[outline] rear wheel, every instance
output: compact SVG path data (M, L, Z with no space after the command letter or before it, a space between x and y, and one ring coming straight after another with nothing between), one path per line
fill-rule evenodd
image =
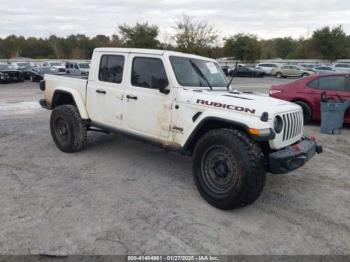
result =
M216 129L208 132L199 140L194 151L193 170L195 183L200 193L205 200L217 208L227 210L248 205L256 200L262 192L265 182L265 171L263 157L260 147L249 139L245 134L239 131L231 129Z
M56 145L61 151L69 153L76 152L80 150L85 146L87 138L87 130L85 122L81 118L77 108L72 105L62 105L55 108L52 112L50 120L50 126L51 134Z
M274 75L278 78L282 78L283 76L284 75L280 72L278 72Z
M302 101L297 101L293 102L301 106L303 111L304 124L309 124L311 122L312 118L312 111L309 105L306 103Z

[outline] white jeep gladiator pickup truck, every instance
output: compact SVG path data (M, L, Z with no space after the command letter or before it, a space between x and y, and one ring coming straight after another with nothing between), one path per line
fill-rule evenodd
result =
M119 132L146 140L166 148L174 149L193 157L193 171L195 183L201 195L212 205L221 209L231 209L251 204L261 193L265 183L265 175L267 171L280 174L292 171L302 166L317 153L321 153L322 149L314 140L303 137L303 117L302 110L298 105L264 96L232 90L229 83L217 62L208 58L182 53L159 50L110 48L99 48L94 51L88 80L64 76L46 75L39 88L44 91L44 99L40 100L41 107L52 110L50 121L51 134L56 145L63 152L77 152L85 146L87 138L87 131Z

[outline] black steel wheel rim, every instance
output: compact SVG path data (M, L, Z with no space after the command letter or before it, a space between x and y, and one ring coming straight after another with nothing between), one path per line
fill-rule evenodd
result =
M69 129L67 121L63 118L61 117L57 117L54 122L54 130L56 137L61 144L64 144L68 142L69 140Z
M235 158L232 154L230 150L223 146L216 145L208 149L202 157L201 166L203 176L203 180L207 188L213 193L217 195L224 195L230 192L234 188L236 184L238 179L237 172L237 163Z

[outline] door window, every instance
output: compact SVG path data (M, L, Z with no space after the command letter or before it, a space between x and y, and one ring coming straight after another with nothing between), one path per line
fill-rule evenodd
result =
M323 77L319 79L319 88L321 89L339 91L344 91L345 79L345 77L341 76L333 76L329 77Z
M326 77L320 77L320 78L310 82L309 84L308 82L308 87L321 89L321 90L340 91L344 91L344 90L346 79L344 76L330 76Z
M124 56L116 55L103 55L101 58L100 64L99 75L99 80L104 82L117 83L121 83L122 81L123 72L124 64L125 59Z
M132 77L131 81L133 86L141 87L146 88L153 88L153 83L156 79L166 81L167 84L168 81L163 63L161 59L155 58L139 57L135 57L133 61L132 70Z

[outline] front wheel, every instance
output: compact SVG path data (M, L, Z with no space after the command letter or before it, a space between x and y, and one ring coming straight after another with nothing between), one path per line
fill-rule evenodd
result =
M306 77L310 75L308 73L304 73L300 76L302 77Z
M52 111L50 119L50 126L51 134L56 145L61 151L68 153L76 152L80 150L85 146L87 138L87 130L85 122L81 118L78 110L75 106L71 105L62 105L58 106Z
M302 101L295 101L295 103L302 107L303 113L304 125L309 124L311 122L312 118L312 111L309 105L306 103Z
M243 133L239 131L231 129L216 129L208 132L199 140L194 151L193 170L195 183L200 193L205 200L217 208L227 210L249 205L259 197L263 189L265 182L265 171L263 157L260 147Z

